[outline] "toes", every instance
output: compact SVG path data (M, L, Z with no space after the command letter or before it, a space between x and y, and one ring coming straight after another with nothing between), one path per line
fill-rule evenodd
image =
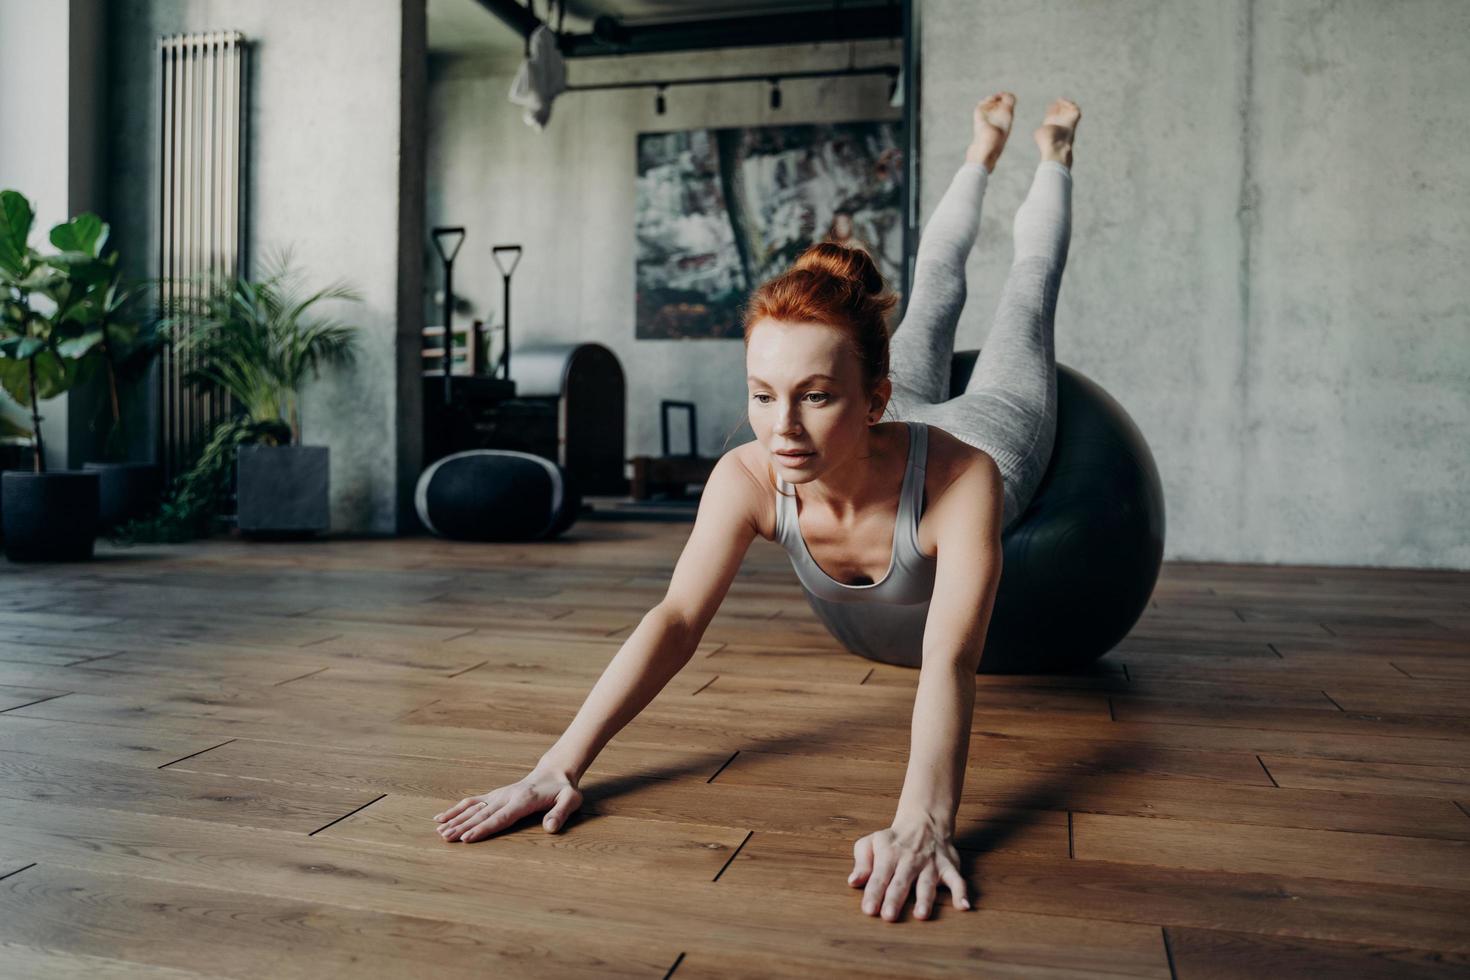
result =
M1080 119L1080 109L1073 101L1063 98L1055 99L1048 107L1043 123L1059 125L1072 129Z

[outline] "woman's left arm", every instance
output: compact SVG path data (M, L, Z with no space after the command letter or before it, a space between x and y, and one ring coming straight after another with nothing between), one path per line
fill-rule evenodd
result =
M975 695L975 678L1001 572L1002 481L993 459L983 454L938 495L930 510L939 542L935 586L925 626L922 663L913 714L909 763L892 827L860 839L854 846L855 867L848 884L864 888L863 912L895 920L912 889L916 891L915 916L927 919L939 884L949 887L956 909L970 907L953 840L957 810L966 767Z

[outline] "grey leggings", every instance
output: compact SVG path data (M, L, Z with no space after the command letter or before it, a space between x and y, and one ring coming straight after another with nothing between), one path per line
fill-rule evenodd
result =
M924 228L917 253L914 280L904 318L891 337L890 370L893 387L888 412L893 418L929 423L993 456L1002 475L1005 493L1003 523L1007 529L1019 518L1038 486L1050 459L1056 428L1056 385L1054 314L1070 236L1071 173L1063 164L1042 160L1014 220L1014 258L989 335L964 393L948 397L956 326L966 296L965 263L977 235L988 174L981 165L962 165Z

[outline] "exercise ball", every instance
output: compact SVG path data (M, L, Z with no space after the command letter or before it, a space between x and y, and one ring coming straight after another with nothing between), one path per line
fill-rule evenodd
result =
M1165 527L1165 511L1161 482L1149 447L1130 416L1101 386L1074 369L1057 364L1057 430L1052 455L1040 485L1022 515L1003 533L1003 569L979 670L983 673L1030 673L1063 672L1085 666L1105 654L1129 633L1149 602L1161 568ZM963 391L979 351L959 351L952 362L952 395Z
M581 506L580 494L559 465L540 456L513 450L482 449L456 453L436 461L426 469L417 482L415 504L419 518L433 534L451 539L481 541L527 541L556 537L572 525Z

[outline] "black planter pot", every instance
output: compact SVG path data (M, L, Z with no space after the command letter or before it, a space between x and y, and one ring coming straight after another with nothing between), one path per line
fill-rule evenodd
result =
M330 524L329 495L329 448L324 446L270 446L249 445L239 447L237 455L237 527L243 535L261 538L301 538L328 531Z
M14 443L0 443L0 472L12 470L32 471L34 463L34 454L31 447ZM3 494L0 494L0 541L3 541L4 534L3 521Z
M92 558L97 525L100 480L96 472L68 471L39 474L16 471L0 472L0 512L3 516L5 554L11 561L76 561Z
M156 507L162 494L162 469L158 464L134 462L117 463L103 462L89 462L84 464L84 471L97 473L100 479L99 518L99 531L106 531L130 519L146 514Z

